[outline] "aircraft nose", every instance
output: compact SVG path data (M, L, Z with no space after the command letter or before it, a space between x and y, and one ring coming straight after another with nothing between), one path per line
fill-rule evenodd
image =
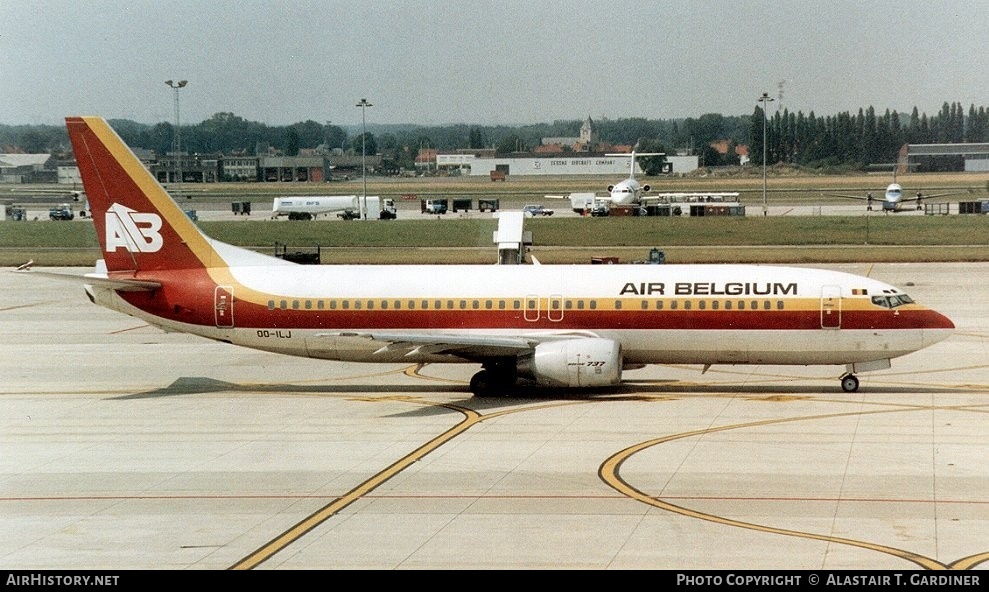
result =
M955 326L952 320L946 316L936 311L931 310L929 324L930 328L953 330Z
M944 340L951 336L954 332L955 326L951 319L937 311L929 310L925 312L922 321L922 339L925 347Z

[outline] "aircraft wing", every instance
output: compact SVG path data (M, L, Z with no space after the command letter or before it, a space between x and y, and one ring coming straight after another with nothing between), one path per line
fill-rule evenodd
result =
M316 337L359 337L383 343L375 353L406 351L405 355L419 355L428 354L457 356L468 360L482 360L487 358L519 355L530 351L543 342L577 339L596 336L586 332L560 333L537 333L519 336L442 334L426 335L419 333L363 331L318 333Z
M949 192L934 194L922 194L919 199L924 200L961 194L965 192ZM868 195L831 194L830 194L824 194L828 196L864 200L869 200L871 198ZM906 202L915 201L919 198L916 195L912 196L905 195L898 200L900 202ZM872 201L882 201L885 197L881 194L871 196Z
M918 199L925 200L934 199L936 198L962 194L963 192L943 192L945 193L931 194L921 194L919 197L915 195L910 197L906 196L902 197L900 201L902 202L917 201Z
M568 199L572 201L575 199L581 200L602 201L611 201L611 195L599 195L593 192L586 192L584 193L567 193L566 195L558 194L549 194L542 196L548 199Z
M831 197L837 197L853 199L865 200L869 200L870 197L866 195L859 195L837 194L824 194ZM878 201L883 199L882 195L878 196L872 196L871 199L874 201Z

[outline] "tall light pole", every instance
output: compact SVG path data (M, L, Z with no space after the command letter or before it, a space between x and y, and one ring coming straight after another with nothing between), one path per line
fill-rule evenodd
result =
M362 108L362 166L363 192L361 210L361 220L367 220L367 201L366 164L366 122L365 109L374 105L368 102L366 98L361 98L356 106Z
M768 206L767 199L767 182L766 173L767 145L766 132L767 118L766 111L767 103L775 100L769 96L765 91L757 101L763 103L763 159L763 212L764 216L768 215L767 210Z
M181 148L180 139L180 121L179 98L179 90L188 84L188 80L182 80L175 82L168 80L164 83L174 90L174 102L175 118L176 124L173 141L173 151L175 155L177 166L177 183L182 183L182 161L180 153Z

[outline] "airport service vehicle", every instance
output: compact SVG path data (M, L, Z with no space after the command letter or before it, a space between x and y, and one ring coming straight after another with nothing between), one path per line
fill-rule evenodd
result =
M548 209L541 205L535 204L536 205L529 204L531 205L525 205L522 209L523 213L528 217L543 216L552 216L554 212L552 209Z
M50 220L74 220L74 213L70 206L63 204L49 209L49 216Z
M625 371L649 364L698 364L705 370L716 364L803 365L844 366L839 383L845 392L859 389L856 373L890 368L891 360L930 346L950 336L955 327L949 318L914 301L897 287L868 277L821 269L751 265L300 265L211 239L192 223L107 123L99 117L67 117L66 124L90 203L102 256L94 272L82 277L90 301L135 317L160 328L265 351L330 360L413 364L460 363L480 365L469 386L476 396L515 394L522 385L600 390L620 385Z
M446 199L423 199L421 202L421 209L422 213L439 215L447 213L449 206L449 201Z
M364 211L366 219L396 219L397 211L393 199L376 196L338 195L336 196L287 196L274 198L272 209L272 218L286 216L294 220L310 220L321 215L349 212L340 218L353 219L361 218Z

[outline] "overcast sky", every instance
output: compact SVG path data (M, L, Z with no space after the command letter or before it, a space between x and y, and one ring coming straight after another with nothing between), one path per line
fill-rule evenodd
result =
M866 107L936 114L945 102L989 107L989 3L981 0L810 1L508 0L269 1L246 0L0 0L0 124L61 124L65 115L97 115L149 123L174 120L174 92L163 81L186 79L189 85L180 91L180 122L197 123L221 111L275 126L310 120L347 126L361 123L360 97L374 105L365 111L369 123L453 124L525 124L577 119L697 117L704 114L749 115L764 91L790 110L825 116Z

